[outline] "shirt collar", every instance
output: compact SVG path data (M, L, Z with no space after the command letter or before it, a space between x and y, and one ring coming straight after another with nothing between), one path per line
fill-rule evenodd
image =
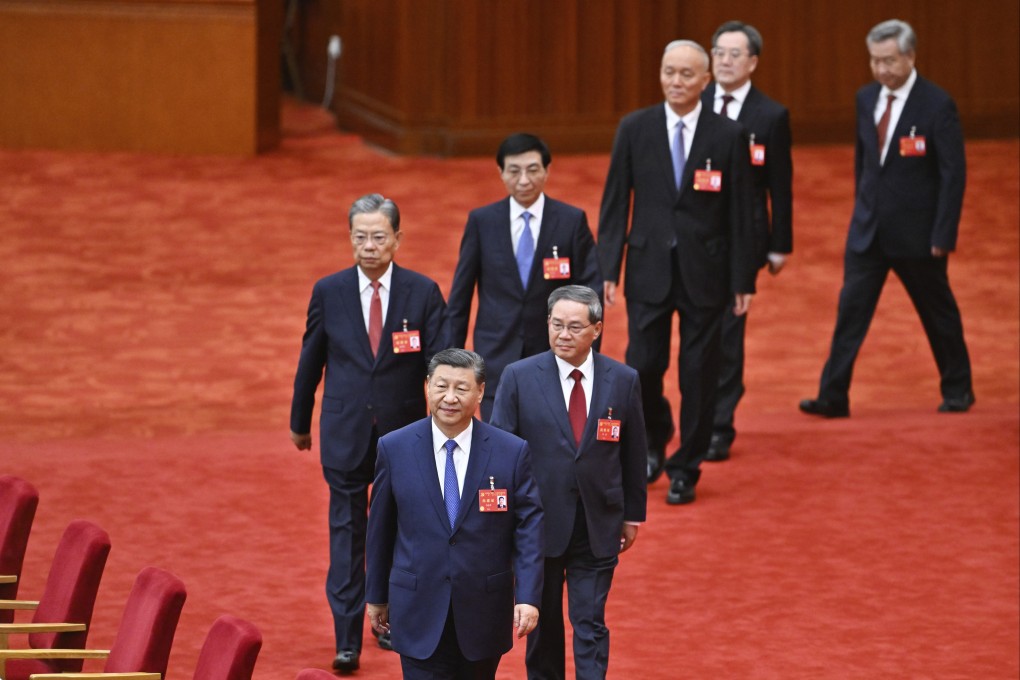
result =
M695 129L702 109L702 103L699 99L694 109L681 117L669 106L668 102L664 104L666 114L667 128L671 130L675 127L678 121L682 120L686 129L691 130Z
M734 101L742 105L748 95L751 85L751 81L750 79L743 85L731 92L727 92L717 84L715 90L715 100L721 100L724 95L728 95L732 97Z
M566 381L569 377L571 372L576 369L581 371L582 375L589 385L592 384L594 367L593 352L590 348L588 354L580 366L575 367L554 354L555 359L561 382Z
M525 208L511 196L510 199L510 217L512 222L520 218L524 211L529 212L532 216L540 221L544 210L545 196L543 191L530 207Z
M472 418L465 430L452 438L463 451L470 452L470 446L473 430L474 419ZM433 451L436 452L441 448L445 448L445 444L450 438L445 435L437 426L433 418L431 424L433 444Z
M382 288L388 291L391 290L391 284L393 269L393 262L391 261L383 275L378 279ZM363 292L370 286L371 280L362 270L360 266L355 268L357 269L359 281L359 291Z
M886 86L882 86L879 99L882 100L891 94L895 96L899 102L905 102L911 91L917 79L917 73L916 68L913 68L905 83L899 88L895 90L889 90Z

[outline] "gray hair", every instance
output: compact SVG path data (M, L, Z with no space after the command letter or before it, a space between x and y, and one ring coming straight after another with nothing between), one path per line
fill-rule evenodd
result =
M685 39L671 41L666 46L663 53L664 55L675 48L682 47L689 47L700 53L704 58L706 71L710 66L710 58L707 52L701 45L694 41Z
M588 319L590 323L596 323L602 320L603 308L597 294L591 288L581 285L567 285L555 289L548 298L548 314L551 318L553 306L562 299L583 304L588 307Z
M759 31L751 25L738 21L727 21L719 27L712 36L712 46L715 47L718 39L721 34L731 32L743 32L747 38L749 51L752 56L757 56L761 54L763 44L763 40Z
M454 368L467 368L473 370L477 384L482 385L485 381L485 361L479 354L465 349L453 348L447 348L436 353L429 362L427 370L427 376L430 380L438 366L450 366Z
M353 229L353 219L356 215L363 214L380 213L388 219L395 234L400 230L400 214L397 205L390 199L384 197L378 193L364 195L353 202L348 214L349 228Z
M873 27L869 32L866 39L868 45L876 44L891 39L895 39L900 53L905 54L916 50L916 34L910 25L902 20L891 19L882 22Z

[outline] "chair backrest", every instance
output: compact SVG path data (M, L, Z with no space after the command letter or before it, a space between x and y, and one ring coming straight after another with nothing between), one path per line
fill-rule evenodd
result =
M146 567L138 575L128 598L117 634L104 667L104 672L146 672L159 673L165 678L171 646L186 596L185 586L176 576L164 570L153 567Z
M28 481L9 475L1 475L0 480L0 575L7 575L19 577L14 583L0 584L0 599L16 599L26 549L39 498L38 492ZM14 611L4 609L0 614L0 623L12 623Z
M257 657L262 645L262 636L259 630L249 622L230 615L223 615L215 620L206 638L199 656L193 680L251 680Z
M318 669L308 668L300 671L295 680L335 680L337 676L324 670Z
M38 623L84 623L87 630L80 632L50 633L34 633L29 636L29 645L37 649L52 648L84 648L100 583L111 546L110 538L105 530L86 520L75 520L68 525L56 549L45 586L32 620ZM53 672L74 672L82 670L82 659L48 660Z

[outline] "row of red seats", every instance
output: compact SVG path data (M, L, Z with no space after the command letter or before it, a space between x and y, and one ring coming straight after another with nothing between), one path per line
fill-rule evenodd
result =
M0 476L0 680L63 680L72 672L75 678L101 680L114 672L119 680L160 680L165 676L172 643L186 596L185 585L169 571L147 566L138 575L124 607L121 622L110 650L87 650L85 644L98 590L111 545L108 533L85 519L70 522L56 549L42 595L34 601L16 599L26 549L40 495L31 484L14 476ZM193 680L250 680L262 642L262 634L252 623L225 614L214 621L201 650L193 676ZM335 677L323 670L307 669L298 673L298 680L321 680ZM105 659L103 673L81 673L84 659ZM28 647L11 650L8 637L14 634L28 634ZM30 623L14 622L16 610L35 610Z

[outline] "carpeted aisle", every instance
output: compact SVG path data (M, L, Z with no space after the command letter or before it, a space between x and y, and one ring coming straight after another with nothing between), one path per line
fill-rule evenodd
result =
M304 666L326 667L332 657L331 621L324 597L327 492L315 454L296 452L287 439L290 387L312 282L350 263L344 216L353 198L377 190L398 201L405 233L397 260L449 286L467 210L502 196L494 159L398 159L333 130L323 113L287 103L285 143L278 151L253 159L0 151L0 472L29 478L42 493L20 595L38 597L55 543L69 520L86 516L110 531L113 547L97 605L91 646L110 645L133 577L149 563L173 570L190 591L171 659L169 680L189 678L206 632L217 614L229 612L256 622L266 639L255 673L258 680L289 680ZM937 415L937 374L921 328L898 281L890 280L855 374L850 420L820 421L798 414L796 401L814 393L834 320L846 224L852 203L852 150L847 147L796 148L796 253L781 277L761 277L749 329L748 393L738 413L739 438L728 463L708 465L694 506L666 507L664 480L650 488L649 520L617 572L609 607L613 678L1014 678L1020 675L1020 416L1020 241L1020 141L969 143L970 176L959 250L949 265L972 355L978 403L969 415ZM608 156L557 157L554 150L548 193L584 208L595 225ZM398 659L367 641L360 678L399 678ZM622 305L607 310L606 353L623 357L626 321ZM500 678L524 678L522 643L502 662ZM667 384L676 405L675 374Z

